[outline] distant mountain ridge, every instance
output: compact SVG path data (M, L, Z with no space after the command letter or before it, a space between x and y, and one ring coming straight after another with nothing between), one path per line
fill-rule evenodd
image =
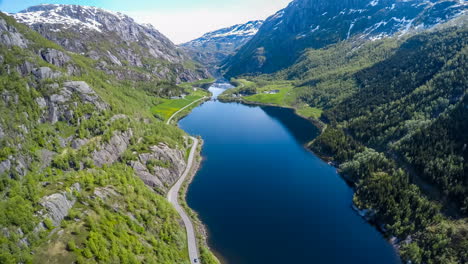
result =
M247 42L256 34L263 23L262 19L261 20L250 21L244 24L239 24L229 27L206 33L201 37L186 43L180 45L193 59L209 67L213 73L216 73L216 66L218 65Z
M397 34L404 34L410 31L426 29L449 20L466 12L468 2L461 0L412 0L401 1L385 0L331 0L327 1L319 0L295 0L286 7L267 19L256 35L237 52L234 56L230 57L222 68L228 77L244 74L271 73L291 65L306 48L321 48L347 39L354 38L373 40Z
M31 7L13 15L18 21L27 25L49 39L57 43L70 51L85 55L101 63L99 67L105 70L110 74L121 75L120 79L128 78L132 75L139 79L145 79L156 78L178 82L199 80L208 77L208 73L201 67L194 64L187 55L151 25L136 23L133 19L126 15L88 6L45 4ZM113 68L127 66L142 68L146 74L126 72L119 71Z

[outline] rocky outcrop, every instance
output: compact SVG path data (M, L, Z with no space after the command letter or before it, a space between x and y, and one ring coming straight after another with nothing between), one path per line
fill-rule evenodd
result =
M22 48L26 48L28 45L28 41L24 38L22 34L20 34L16 28L8 24L7 23L4 19L0 18L0 43L5 45L9 47L14 46L18 46Z
M94 105L100 110L106 110L108 107L108 105L102 101L98 95L95 92L86 82L80 81L72 81L68 82L64 82L64 88L73 93L75 93L79 96L82 101L86 103L90 103Z
M69 56L62 52L57 50L48 48L48 49L43 50L39 53L43 59L49 63L54 65L58 67L62 67L66 65L71 59Z
M38 67L40 68L33 69L32 72L38 81L40 81L48 79L55 79L60 77L63 75L59 72L53 71L51 68L47 67Z
M92 158L96 166L100 167L104 165L108 165L113 163L118 160L128 147L130 143L130 141L133 136L132 130L129 130L125 132L115 132L108 143L101 145L99 150L95 150L92 154Z
M62 220L67 216L70 209L72 208L76 201L76 197L72 196L74 192L80 192L81 188L80 184L76 183L70 188L70 192L66 192L56 193L42 198L39 204L45 208L45 212L43 212L43 218L49 218L55 226L59 226Z
M173 185L180 177L186 167L186 164L183 151L179 150L173 149L162 143L158 145L150 148L151 153L143 153L138 155L138 160L132 162L131 166L133 167L137 175L149 186L167 191L167 187Z
M114 190L115 189L111 186L108 186L104 187L99 187L95 188L94 192L94 196L101 199L105 201L106 200L112 197L115 197L120 195Z
M24 76L28 75L33 71L34 67L34 66L31 62L27 61L24 61L24 62L16 67L17 72L21 75Z
M12 163L11 165L11 163L10 159L7 159L1 162L0 163L0 174L2 174L10 171Z
M74 115L73 109L77 104L76 98L79 98L80 103L88 103L94 105L96 109L102 111L108 109L109 106L104 102L99 97L95 92L86 82L78 81L64 82L62 89L57 83L49 85L48 88L52 94L46 98L40 97L36 98L36 102L44 112L41 121L46 122L55 123L59 121L68 121L72 119Z

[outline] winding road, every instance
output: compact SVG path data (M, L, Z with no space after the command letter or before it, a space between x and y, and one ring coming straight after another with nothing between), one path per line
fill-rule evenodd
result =
M181 217L184 223L186 229L188 244L189 255L190 259L190 263L200 263L199 258L198 249L195 234L193 224L191 220L179 203L178 198L179 191L183 183L187 177L192 167L195 154L198 144L198 139L191 137L193 144L189 156L186 168L182 175L179 179L169 191L167 195L168 200L174 207Z
M193 104L200 101L201 100L205 99L207 97L205 96L201 98L197 100L196 100L182 108L176 112L167 120L166 124L170 124L170 123L175 116L179 113Z
M182 219L184 223L186 229L188 246L189 253L190 263L194 264L196 263L200 263L198 250L198 246L192 221L184 210L179 203L178 198L179 192L182 185L186 179L189 174L192 167L195 154L199 141L193 137L189 137L193 140L193 144L190 151L186 169L177 181L168 192L167 197L168 201L172 204ZM191 105L197 102L206 98L206 96L195 101L181 109L175 113L170 117L166 123L170 124L171 120L180 112Z

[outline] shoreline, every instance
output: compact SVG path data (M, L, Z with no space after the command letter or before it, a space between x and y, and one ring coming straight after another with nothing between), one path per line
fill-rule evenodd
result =
M200 251L200 261L205 264L207 262L204 258L208 257L201 252L205 250L212 256L207 256L215 258L210 262L208 259L208 263L218 263L220 264L227 263L220 254L216 252L209 247L208 239L209 237L208 230L204 223L200 220L196 211L189 207L186 199L189 186L193 181L196 175L202 166L203 158L201 154L201 150L204 145L204 141L198 136L199 143L197 147L195 159L193 162L192 168L183 183L179 191L178 196L179 201L181 205L188 214L189 217L194 225L197 239L197 243L199 247Z
M222 102L228 103L229 102L234 102L241 103L246 105L261 106L268 106L289 109L293 110L296 115L312 122L319 130L321 132L326 128L326 124L319 120L311 117L309 117L299 114L297 108L296 108L292 106L282 106L274 104L260 103L261 102L248 101L241 98L235 99L232 98L218 97L218 100Z
M203 97L191 103L180 109L169 117L169 118L166 122L166 124L170 125L172 123L170 122L175 122L175 124L186 116L190 114L192 109L193 109L199 106L210 99L210 97L206 96Z
M365 209L359 209L352 200L350 207L364 220L370 225L374 227L383 237L394 249L396 254L401 258L398 242L396 237L389 233L384 227L385 223L380 223L375 220L372 215L368 215L369 210ZM261 106L269 106L282 108L286 109L290 109L294 110L294 114L312 122L316 126L318 130L322 133L327 126L326 124L319 120L313 118L309 118L299 114L298 113L296 108L291 106L281 106L273 104L268 104L257 102L248 101L241 98L223 98L218 100L225 103L234 102L241 103L246 105ZM340 177L353 191L354 194L356 190L355 182L345 175L339 172L339 167L340 163L330 161L331 157L327 157L320 154L314 151L308 147L315 139L303 145L305 149L310 152L329 165L333 167L337 170L337 173ZM317 137L321 135L319 134Z

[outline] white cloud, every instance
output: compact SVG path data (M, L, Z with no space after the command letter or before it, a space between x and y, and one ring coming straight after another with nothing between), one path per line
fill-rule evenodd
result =
M251 20L264 19L286 6L292 0L261 0L247 5L230 7L226 6L222 7L213 7L184 10L147 10L122 12L134 18L137 22L144 23L149 23L177 44L183 43L199 37L205 33L211 31L236 24L247 22Z

